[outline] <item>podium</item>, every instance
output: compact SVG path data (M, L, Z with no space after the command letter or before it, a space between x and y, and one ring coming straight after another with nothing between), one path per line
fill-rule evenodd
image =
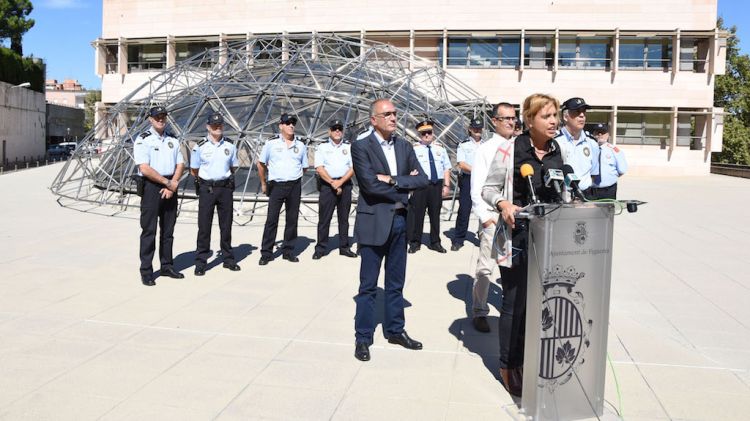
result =
M524 415L535 420L569 420L598 417L603 415L609 309L614 215L615 203L586 202L582 203L536 205L544 208L543 216L529 216L528 280L522 400L521 404Z

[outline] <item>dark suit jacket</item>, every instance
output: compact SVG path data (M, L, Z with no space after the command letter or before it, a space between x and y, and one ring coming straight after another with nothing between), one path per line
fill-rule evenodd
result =
M377 174L391 174L386 158L374 132L369 137L352 142L351 151L354 170L359 187L359 196L354 230L355 236L360 244L376 246L383 245L388 239L391 229L396 202L402 203L404 208L407 208L409 191L429 185L429 181L418 162L412 145L402 138L395 137L394 146L397 164L397 176L393 177L397 184L393 186L378 180ZM408 174L413 170L417 170L418 174L413 176Z

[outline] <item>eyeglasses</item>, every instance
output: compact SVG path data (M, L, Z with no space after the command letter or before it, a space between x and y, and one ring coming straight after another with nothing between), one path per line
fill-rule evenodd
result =
M158 114L160 115L152 116L151 118L157 121L162 121L166 120L167 116L166 114Z
M337 126L335 127L330 128L330 131L334 132L337 131L343 131L343 127Z
M429 130L427 131L421 131L420 134L421 136L432 135L433 133L434 132Z
M392 116L395 117L397 116L397 111L393 110L395 111L388 111L376 114L373 116L387 118Z
M517 121L517 117L513 116L504 116L506 117L500 116L496 116L492 118L494 119L506 122L513 122Z
M286 122L281 122L282 125L296 125L296 121L288 121Z

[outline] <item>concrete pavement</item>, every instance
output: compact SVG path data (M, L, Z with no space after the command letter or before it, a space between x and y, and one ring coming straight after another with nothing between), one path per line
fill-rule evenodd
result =
M497 380L499 285L490 289L492 335L476 333L467 317L477 248L470 245L442 256L425 248L409 258L405 292L407 331L426 345L423 351L409 351L388 343L377 333L370 363L362 363L353 358L353 317L359 262L333 253L318 261L311 260L316 228L309 222L300 227L300 263L294 264L278 259L263 268L257 265L262 225L235 227L233 239L243 271L232 272L215 265L201 279L192 275L196 228L194 219L177 224L175 235L176 266L187 275L183 280L156 278L157 287L141 287L138 271L138 222L134 213L111 218L60 207L47 188L61 164L0 176L0 413L0 419L176 419L354 419L514 419L518 409ZM747 272L750 227L745 223L750 197L750 181L720 176L696 178L622 178L619 196L649 201L637 214L623 214L616 220L606 399L607 412L627 419L745 420L750 410L750 281ZM211 245L218 247L218 229ZM443 221L444 232L454 225Z

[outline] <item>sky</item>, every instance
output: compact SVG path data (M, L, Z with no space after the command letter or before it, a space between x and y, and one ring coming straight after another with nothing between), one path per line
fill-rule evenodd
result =
M35 26L23 37L24 54L44 58L47 64L47 78L61 81L68 78L77 79L87 89L99 89L101 82L94 69L94 50L90 43L101 35L102 0L32 0L34 9L30 17L35 20ZM747 4L747 0L718 0L719 16L723 17L727 27L735 25L741 42L740 46L744 54L750 54L750 8Z

